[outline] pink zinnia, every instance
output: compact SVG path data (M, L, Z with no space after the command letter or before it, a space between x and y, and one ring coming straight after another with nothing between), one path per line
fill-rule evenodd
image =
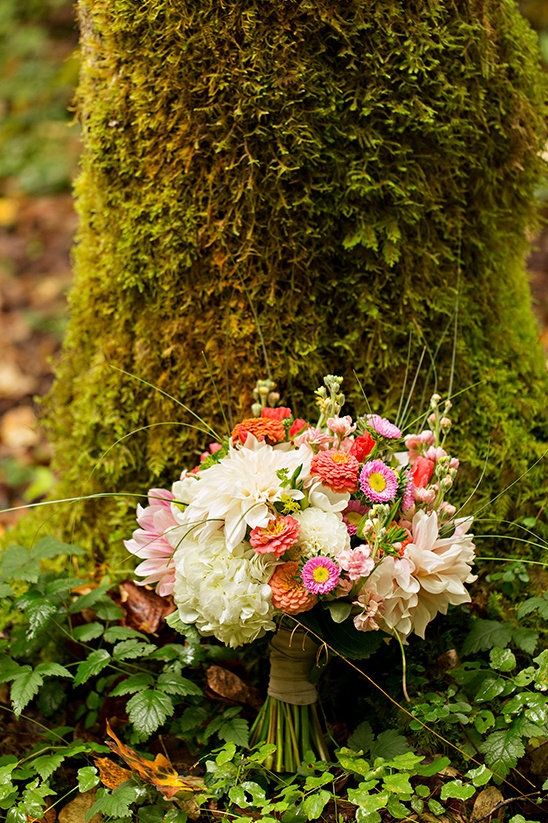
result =
M161 596L169 596L173 590L175 575L175 569L173 561L174 549L164 536L178 526L171 512L171 503L174 499L172 492L164 489L151 489L148 494L149 507L144 508L139 505L137 509L137 522L141 528L133 532L132 540L124 541L126 549L140 558L145 558L143 562L136 567L135 573L146 578L142 581L138 581L138 585L145 585L156 584L156 591Z
M324 594L330 592L339 583L340 570L339 566L331 558L320 556L316 556L307 561L302 570L302 577L303 583L306 589L313 594Z
M398 478L395 471L390 468L380 460L373 460L364 465L360 474L360 487L367 498L373 502L388 502L394 499L398 488Z
M335 449L331 449L319 453L312 458L310 471L311 475L319 477L323 485L339 493L347 492L351 493L356 491L358 487L358 480L359 464L356 458L349 453L341 452Z
M367 416L367 424L377 433L386 438L393 439L399 439L402 435L401 430L396 426L386 419L375 414Z
M276 557L280 557L283 553L297 542L300 529L298 522L292 517L288 515L286 516L273 519L268 523L266 527L255 527L251 532L250 539L250 543L258 554L265 553L273 553Z
M363 577L367 577L372 571L375 565L374 561L371 557L371 552L368 546L363 545L353 549L348 549L341 552L336 556L336 560L342 569L348 572L350 580L355 581Z
M348 504L346 508L342 513L343 520L347 527L347 530L350 536L356 535L358 526L362 518L367 513L368 508L357 500L351 500Z

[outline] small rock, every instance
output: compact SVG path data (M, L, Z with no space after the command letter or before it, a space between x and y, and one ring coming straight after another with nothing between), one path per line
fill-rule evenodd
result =
M59 823L102 823L103 817L97 813L92 816L89 821L86 821L86 814L95 802L95 791L91 790L77 795L74 799L64 806L59 813L58 819Z

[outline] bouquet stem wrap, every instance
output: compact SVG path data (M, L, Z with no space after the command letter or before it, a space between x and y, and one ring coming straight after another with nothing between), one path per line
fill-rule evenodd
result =
M318 697L316 688L309 680L310 673L316 659L318 645L307 633L300 629L290 629L283 627L279 627L270 644L270 677L268 691L268 695L289 704L296 705L309 705L315 703Z
M268 695L252 727L251 744L274 744L275 749L265 760L266 767L278 772L293 772L298 769L307 752L311 752L316 759L328 760L329 756L317 710L317 688L308 680L315 661L319 645L302 629L293 630L280 626L270 644L270 659L271 669Z

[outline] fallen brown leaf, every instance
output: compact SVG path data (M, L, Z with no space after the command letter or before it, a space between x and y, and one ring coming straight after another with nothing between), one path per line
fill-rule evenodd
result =
M504 799L502 794L495 786L490 786L481 791L475 801L470 819L472 823L486 817ZM504 807L498 811L497 818L501 820L504 813ZM490 823L490 815L487 819Z
M124 622L130 627L148 634L155 633L166 616L176 610L172 601L158 595L149 589L139 586L128 580L120 584L119 588L122 608L125 612Z

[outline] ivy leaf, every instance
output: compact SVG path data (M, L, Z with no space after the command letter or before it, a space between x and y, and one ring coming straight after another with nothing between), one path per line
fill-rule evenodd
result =
M513 653L508 649L504 649L496 647L490 650L490 664L492 668L504 672L512 671L516 666L516 659Z
M416 766L416 771L417 775L429 777L434 775L451 765L451 761L446 756L435 758L431 763L425 764L420 764Z
M487 730L495 725L495 719L494 715L491 711L487 710L483 710L474 718L474 725L476 729L480 734L484 734Z
M511 623L502 623L498 621L494 621L477 619L465 640L462 649L462 654L466 655L481 651L487 650L496 646L502 648L506 648L512 639L513 627Z
M468 799L474 795L476 790L474 786L470 784L463 784L462 780L457 779L448 782L443 785L441 791L441 799L445 800L449 798L454 798L464 800Z
M147 689L138 692L129 700L126 707L128 712L129 718L139 734L147 737L151 734L164 723L166 719L174 713L174 707L170 697L163 692L157 689Z
M87 659L81 662L78 666L74 682L74 687L85 683L91 677L99 673L111 660L111 655L106 649L99 649L92 652Z
M33 759L31 764L43 781L47 780L57 769L66 758L68 754L60 752L56 752L46 755L42 755Z
M498 678L490 677L485 680L478 691L475 698L477 702L480 702L492 700L503 692L506 684L502 678Z
M548 649L546 649L535 658L533 660L539 668L535 675L535 688L544 691L548 689Z
M352 749L357 751L361 750L364 754L369 752L374 739L374 737L371 725L368 721L360 723L348 740L348 746Z
M227 742L232 742L241 747L248 748L249 744L249 729L248 722L244 719L236 717L222 723L217 733L219 738Z
M474 769L469 770L465 775L466 778L470 780L474 786L479 787L484 785L489 782L492 776L492 772L484 764Z
M406 753L409 748L406 738L398 733L395 729L390 729L381 733L373 742L370 749L370 755L372 759L379 757L386 759L390 759L398 755Z
M516 766L518 759L524 755L525 749L521 735L512 725L508 729L499 731L492 732L480 746L480 751L484 754L488 766L498 775L504 778L508 773L510 769Z
M400 796L401 799L409 799L413 793L413 789L409 782L409 777L407 774L397 773L384 776L383 779L383 787L384 789Z
M87 766L79 769L77 773L78 785L80 793L84 793L96 787L100 782L100 778L96 767Z
M319 818L324 808L330 799L331 797L331 793L321 788L318 792L311 794L303 800L302 807L309 821L315 820Z
M11 698L14 708L14 713L18 716L38 691L40 687L43 683L43 679L41 675L32 670L30 666L23 666L20 673L13 679L11 690Z

